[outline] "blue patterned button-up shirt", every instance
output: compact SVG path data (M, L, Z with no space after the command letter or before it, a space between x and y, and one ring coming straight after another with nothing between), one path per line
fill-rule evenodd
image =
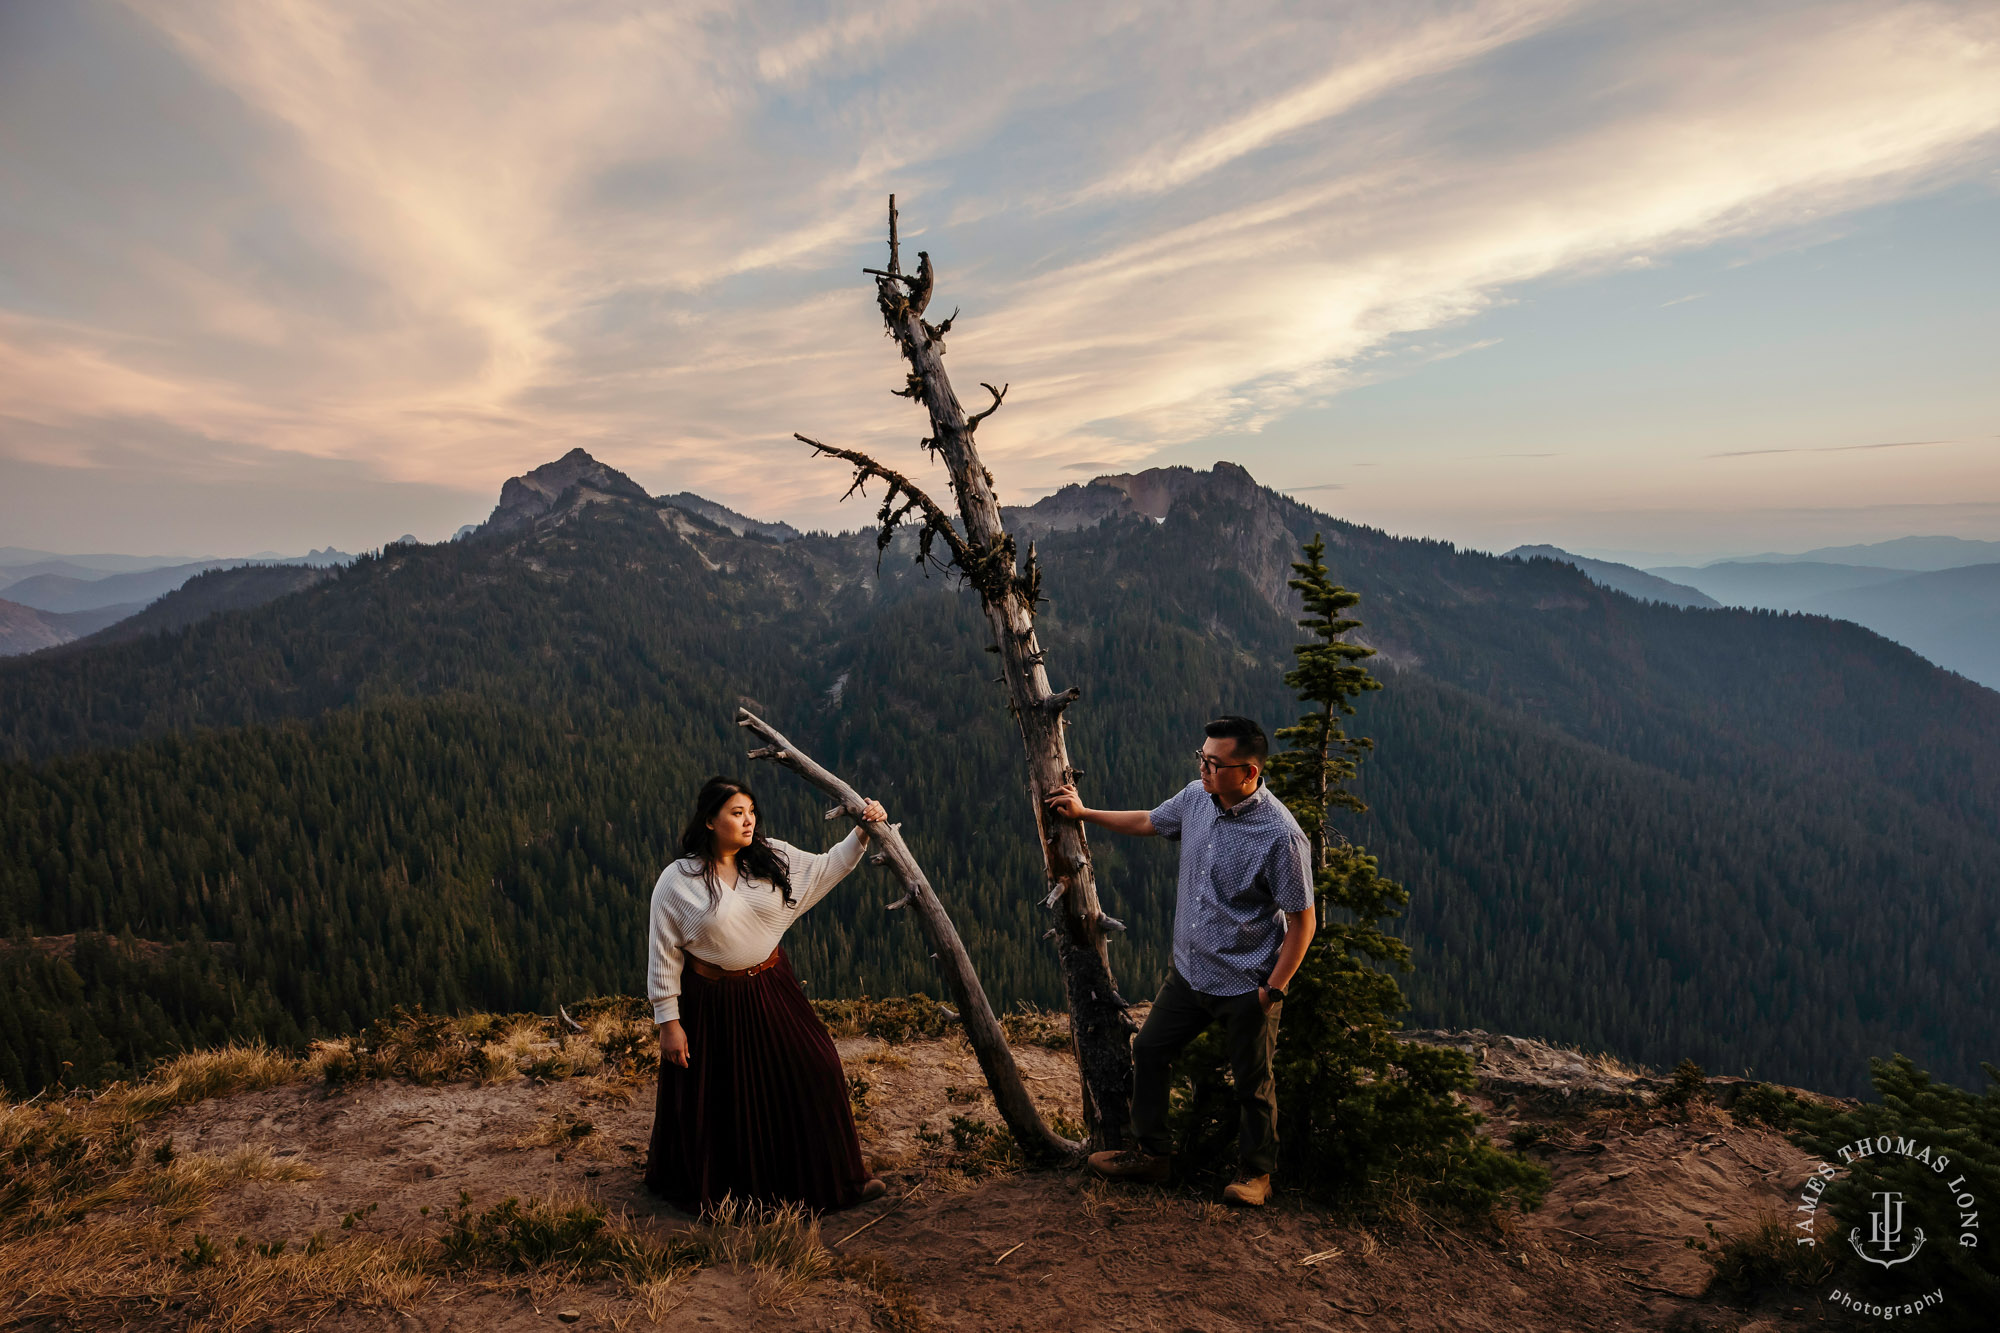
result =
M1285 932L1284 913L1304 911L1312 905L1311 845L1290 811L1264 786L1227 811L1197 780L1149 813L1156 832L1181 843L1172 957L1174 967L1196 991L1219 996L1240 995L1266 984Z

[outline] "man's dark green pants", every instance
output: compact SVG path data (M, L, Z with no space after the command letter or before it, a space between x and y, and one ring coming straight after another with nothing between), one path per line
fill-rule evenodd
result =
M1172 968L1133 1044L1135 1075L1132 1109L1132 1137L1149 1154L1168 1155L1172 1147L1166 1124L1171 1061L1211 1023L1221 1020L1240 1116L1240 1165L1245 1175L1269 1174L1277 1160L1276 1103L1273 1064L1282 1001L1265 1014L1255 989L1241 995L1217 996L1197 991Z

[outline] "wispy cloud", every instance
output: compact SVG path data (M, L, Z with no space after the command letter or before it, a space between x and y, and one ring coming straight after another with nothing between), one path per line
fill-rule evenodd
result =
M0 434L0 456L93 468L115 441L167 437L348 462L381 475L490 493L501 477L581 443L660 486L692 486L764 512L821 515L829 479L801 462L789 432L900 450L918 435L858 267L879 259L883 196L899 191L911 240L940 262L940 300L966 309L950 347L960 377L1014 384L981 444L1017 490L1076 472L1118 471L1219 431L1253 431L1415 362L1488 346L1448 331L1537 279L1642 265L1728 238L1766 236L1990 170L2000 121L2000 17L1989 6L1861 3L1631 7L1577 0L1436 0L1397 6L1187 6L1168 21L1132 8L890 1L806 23L786 4L437 1L393 6L309 0L164 0L123 10L80 2L0 65L0 193L0 395L25 429Z
M1924 441L1904 441L1847 445L1783 447L1720 452L1706 456L1710 458L1727 458L1800 453L1830 453L1926 447L1954 443L1946 440L1928 440Z
M1355 25L1360 32L1329 32L1330 70L1269 100L1258 102L1189 141L1144 158L1085 193L1153 193L1176 188L1298 132L1322 124L1372 100L1430 76L1446 72L1549 25L1579 7L1579 0L1514 0L1510 3L1476 4L1456 12L1420 17L1413 27Z

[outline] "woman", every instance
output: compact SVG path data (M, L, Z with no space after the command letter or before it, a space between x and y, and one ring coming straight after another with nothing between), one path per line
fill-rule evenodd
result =
M765 837L758 825L755 796L744 784L716 776L705 783L680 843L684 857L664 869L652 894L647 987L660 1037L661 1069L646 1184L684 1212L698 1212L729 1196L766 1202L797 1201L819 1210L842 1209L885 1192L863 1163L849 1104L847 1080L830 1034L807 1001L778 941L793 921L859 864L867 844L858 826L831 850L818 856ZM870 800L863 818L885 820L884 808Z

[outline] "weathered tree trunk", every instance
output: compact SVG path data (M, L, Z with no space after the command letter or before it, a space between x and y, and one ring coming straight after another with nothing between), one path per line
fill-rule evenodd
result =
M1018 723L1026 752L1029 794L1043 845L1048 887L1046 905L1059 913L1054 927L1083 1089L1086 1117L1094 1146L1117 1146L1125 1135L1131 1090L1130 1034L1134 1027L1109 967L1105 931L1124 927L1101 912L1088 845L1080 823L1048 817L1043 798L1081 775L1068 761L1064 712L1081 694L1076 688L1052 691L1034 629L1040 577L1032 545L1018 571L1015 541L1005 530L991 475L979 459L973 433L1001 405L1007 389L985 385L993 404L968 419L942 366L943 338L957 314L933 326L922 318L935 282L929 255L921 252L915 275L901 273L894 196L889 205L889 268L875 271L881 312L911 369L902 395L923 401L933 430L924 447L944 456L964 533L910 480L860 454L799 437L820 451L855 463L857 487L873 476L890 486L879 516L884 549L895 527L915 510L922 510L920 558L930 556L935 538L950 548L950 561L979 591L998 653L1010 708Z
M860 821L866 803L850 785L811 759L772 727L746 709L738 709L737 723L762 738L766 745L751 752L751 758L775 761L824 791L838 803L827 817L852 816L877 849L872 859L889 867L902 883L905 897L890 908L912 907L957 1005L960 1019L1004 1122L1025 1150L1047 1157L1073 1156L1081 1146L1051 1131L1034 1105L997 1019L949 916L894 825Z

